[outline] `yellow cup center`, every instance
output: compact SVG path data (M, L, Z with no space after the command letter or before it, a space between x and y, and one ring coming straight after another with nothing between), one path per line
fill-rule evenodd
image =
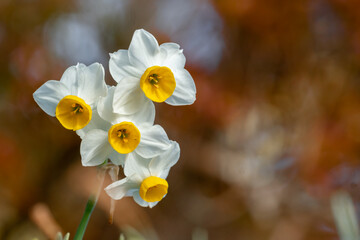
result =
M84 100L76 96L69 95L61 99L58 104L56 108L56 117L62 125L64 127L67 129L76 131L86 126L90 122L92 115L92 111L90 105L86 104Z
M154 202L159 201L167 194L168 190L168 184L166 180L158 177L152 176L150 176L143 180L140 187L139 193L142 199L148 202Z
M174 76L174 75L170 69L166 67L153 66L146 69L140 80L140 86L143 91L148 98L155 102L163 102L172 95L174 91L176 86L176 82Z
M123 122L114 125L109 129L108 134L108 140L112 147L118 152L122 154L126 154L131 152L136 149L136 148L140 142L140 138L141 138L140 132L136 126L133 123L129 122Z

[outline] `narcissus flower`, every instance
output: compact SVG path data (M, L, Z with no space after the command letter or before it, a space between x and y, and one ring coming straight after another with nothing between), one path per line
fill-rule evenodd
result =
M134 154L138 154L143 157L153 157L167 150L171 145L166 133L162 127L158 125L153 125L155 116L155 107L151 101L144 102L139 111L129 115L123 115L115 113L112 107L112 103L115 91L115 87L110 87L107 96L99 100L97 108L98 114L94 114L94 118L91 124L87 127L77 132L82 138L80 149L83 166L94 166L102 164L105 160L110 159L115 165L123 165L128 155Z
M95 108L98 98L107 94L107 87L104 80L104 70L101 64L95 63L87 67L86 65L80 64L68 68L64 73L60 80L61 81L50 80L43 84L40 88L36 90L33 96L38 105L49 115L57 118L64 128L71 130L78 130L84 128L90 121L92 117L92 113Z
M113 77L122 87L116 90L114 98L114 105L115 109L119 109L118 113L129 114L121 109L123 102L123 95L130 94L135 98L139 100L146 98L156 102L165 102L171 105L188 105L194 103L196 96L196 90L194 82L188 71L184 69L185 63L185 58L182 50L177 43L166 43L159 45L155 37L145 30L141 29L135 31L130 45L128 50L120 50L110 55L110 60L109 64L110 72Z
M125 164L124 170L125 178L115 182L106 187L105 189L108 195L113 199L118 200L126 196L132 196L139 205L145 207L154 207L158 202L164 198L168 191L169 183L165 180L171 167L175 165L179 158L180 154L180 150L179 146L175 141L171 141L171 147L163 153L153 158L143 158L138 155L129 156Z

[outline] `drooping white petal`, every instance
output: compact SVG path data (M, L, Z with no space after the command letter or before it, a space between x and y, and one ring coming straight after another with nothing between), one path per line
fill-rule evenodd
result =
M95 129L88 132L83 139L80 146L80 151L82 163L83 166L96 166L101 164L108 159L109 155L114 151L109 142L108 141L108 133L105 131L99 129Z
M149 202L149 207L152 208L158 204L160 202L158 201L154 202ZM165 197L164 195L163 199Z
M69 95L69 91L66 86L62 83L58 81L52 80L50 80L45 83L38 89L34 92L33 96L35 101L40 107L41 109L49 115L54 117L55 115L56 108L60 100L67 95Z
M146 159L142 157L135 153L129 153L125 163L124 166L124 173L126 177L132 176L133 180L141 183L144 179L150 176L150 172L148 167L149 161L149 159Z
M116 82L120 83L121 80L126 77L135 77L139 79L142 75L144 71L141 71L130 63L129 60L128 51L126 50L122 50L122 49L110 54L109 67L110 73Z
M110 123L106 121L101 118L96 110L92 112L92 117L90 123L83 128L76 131L76 132L80 137L82 140L88 132L94 129L100 129L105 131L109 131L107 130L110 129L111 125Z
M133 198L136 203L143 207L147 207L149 206L149 202L147 202L141 198L140 193L139 195L139 191L137 191L133 193Z
M159 203L159 201L153 202L148 202L142 199L139 193L139 191L135 191L137 192L133 192L133 198L136 203L143 207L149 207L151 208L155 206Z
M113 99L113 109L115 113L126 115L134 114L136 112L140 110L144 103L147 99L144 94L140 87L139 83L139 79L132 77L126 77L116 86Z
M118 165L124 166L125 160L126 162L127 154L121 154L114 150L110 153L109 158L113 164Z
M132 182L129 178L123 178L122 180L116 181L109 185L105 188L106 193L112 198L116 200L118 200L126 196L130 196L134 194L134 192L138 191L138 190L140 186L136 183Z
M163 153L157 156L152 159L151 160L149 164L149 169L152 176L156 176L161 178L166 179L166 178L171 167L175 165L177 162L180 156L180 148L178 143L174 141L171 141L171 147Z
M128 50L129 58L130 63L137 67L142 73L149 67L152 66L157 65L158 63L159 46L157 41L153 35L142 29L140 29L135 31L131 42Z
M107 92L107 87L104 80L104 70L101 64L95 63L87 67L83 64L78 63L76 66L72 66L67 69L64 73L60 81L66 85L70 90L71 94L82 98L85 102L93 107L97 100L101 96L106 96Z
M177 70L179 69L173 71L174 74L176 83L176 87L174 92L165 102L171 105L177 106L178 105L189 105L193 103L195 101L196 97L196 89L194 81L191 76L189 72L185 69Z
M164 151L168 149L171 145L170 141L165 131L162 127L158 125L150 126L147 125L146 127L140 126L139 128L141 135L140 143L139 144L135 150L136 153L145 158L151 158L156 156L160 154Z
M164 43L160 45L160 48L162 65L169 67L171 69L183 69L185 65L186 60L182 50L178 44L174 43Z

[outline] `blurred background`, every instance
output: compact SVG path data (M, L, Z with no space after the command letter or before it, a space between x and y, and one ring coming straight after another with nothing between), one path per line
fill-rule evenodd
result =
M194 78L198 90L196 104L179 108L157 103L156 122L164 127L171 139L178 141L181 147L181 157L168 176L169 193L154 209L142 208L129 198L117 201L113 224L109 224L110 198L103 193L92 216L84 239L119 239L120 233L137 231L148 239L221 239L264 240L339 239L330 199L339 190L347 192L353 201L358 217L360 206L360 23L360 2L355 0L161 0L0 0L0 239L47 239L59 231L74 235L83 213L88 196L98 187L97 169L82 167L79 154L80 139L76 134L63 128L56 119L45 114L34 102L31 94L46 81L52 79L59 80L66 68L79 62L87 64L99 62L105 66L107 84L115 84L108 71L109 53L128 48L134 29L143 28L151 32L160 42L175 42L180 44L187 59L186 66ZM111 182L107 176L104 187Z

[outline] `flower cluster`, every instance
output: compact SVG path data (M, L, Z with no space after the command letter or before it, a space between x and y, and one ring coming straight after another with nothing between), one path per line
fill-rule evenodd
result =
M155 113L155 107L153 102L164 102L171 105L189 105L195 101L196 90L194 82L188 71L184 69L185 63L185 58L178 44L172 43L164 43L159 45L155 37L145 30L136 30L134 34L128 50L120 50L110 55L109 69L111 74L118 85L109 87L105 82L103 65L97 63L87 66L80 64L68 68L59 81L51 80L42 85L33 95L38 105L49 115L57 118L63 127L75 131L82 139L80 147L82 166L96 166L111 162L124 168L125 178L114 182L105 188L108 195L114 199L120 199L126 196L132 196L137 203L144 207L153 207L168 193L168 183L166 179L170 169L179 160L180 150L178 143L169 139L164 129L158 125L154 125Z

